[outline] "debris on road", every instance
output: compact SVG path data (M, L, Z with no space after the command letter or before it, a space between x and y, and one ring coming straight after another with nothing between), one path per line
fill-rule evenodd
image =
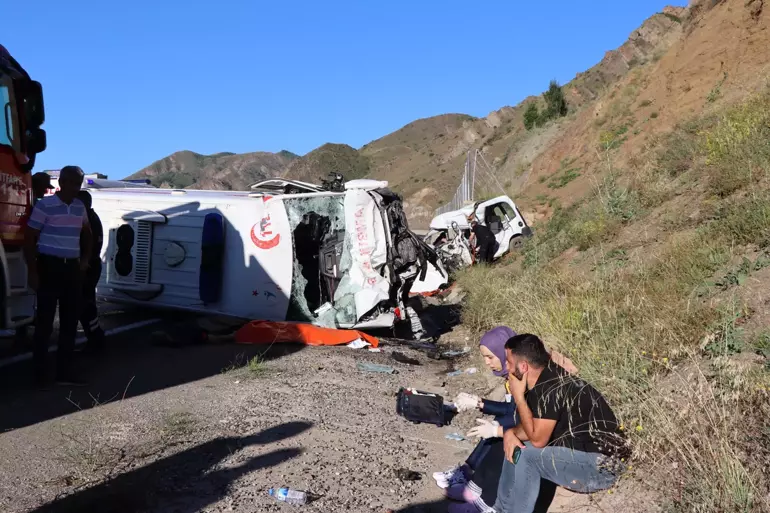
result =
M464 436L458 433L450 433L445 436L446 439L457 441L465 441L466 439Z
M358 362L357 365L358 370L365 372L378 373L391 374L395 374L398 372L394 368L389 366L364 362Z
M404 468L402 468L395 471L396 476L402 481L418 481L422 479L422 474L419 472L411 470Z
M393 359L400 363L418 366L422 364L416 359L410 357L402 353L398 352L394 352L392 355Z
M422 423L433 424L440 427L444 425L446 421L443 397L437 394L416 390L412 388L401 388L397 394L396 413L407 420L416 424Z
M268 490L268 494L280 502L284 502L291 505L304 505L314 501L320 497L310 493L285 487L277 489L272 488Z
M446 373L448 377L456 377L465 374L475 374L478 370L474 367L473 367L463 370L457 370L450 372Z
M460 357L466 355L470 353L470 348L466 346L461 350L451 350L440 353L440 357L444 359L450 359Z
M375 348L379 346L379 342L377 338L359 331L319 327L311 324L280 321L255 321L246 324L235 333L235 342L244 344L300 343L315 346L348 344L359 339L366 342Z
M370 345L369 343L359 338L358 338L346 345L350 348L353 349L361 349L366 347Z

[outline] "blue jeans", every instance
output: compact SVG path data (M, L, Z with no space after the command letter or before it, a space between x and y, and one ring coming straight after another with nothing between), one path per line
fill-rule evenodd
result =
M590 493L610 488L616 483L619 476L602 466L608 458L601 454L576 451L564 447L548 446L544 448L536 448L526 441L526 448L521 450L518 463L514 464L504 461L499 483L497 498L494 509L498 513L532 513L538 498L541 479L545 479L572 491L583 493Z

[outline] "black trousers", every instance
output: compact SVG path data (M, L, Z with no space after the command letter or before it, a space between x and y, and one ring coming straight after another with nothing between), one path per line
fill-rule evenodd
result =
M104 344L104 333L99 324L97 307L96 302L96 287L100 278L102 269L102 264L100 260L92 262L83 280L82 293L82 304L80 312L79 320L87 340L87 344L93 348L101 348Z
M479 241L478 256L480 262L492 263L494 261L494 257L496 245L496 239L485 239L487 240Z
M45 379L48 348L57 307L59 308L59 333L57 357L57 375L61 377L71 372L71 367L82 293L82 282L78 259L64 259L39 254L37 263L39 280L37 295L37 312L36 316L33 354L37 379Z

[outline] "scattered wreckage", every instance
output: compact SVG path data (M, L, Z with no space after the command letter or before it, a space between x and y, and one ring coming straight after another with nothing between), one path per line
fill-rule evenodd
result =
M340 175L333 175L322 186L277 178L252 185L250 192L158 189L154 188L92 189L93 207L103 222L105 237L102 258L106 265L96 292L101 299L150 307L175 309L252 320L308 322L321 327L348 328L388 328L398 321L420 322L406 302L416 283L418 292L430 287L445 287L448 278L435 251L409 230L400 197L387 188L387 181L355 180L345 183Z
M433 218L430 224L430 229L424 240L429 245L434 248L439 255L444 266L448 271L453 272L473 264L475 260L469 242L471 230L469 219L475 217L480 223L488 226L495 235L497 243L495 258L499 258L520 246L525 237L531 236L532 232L514 202L507 196L501 196L468 206L461 209L443 213Z

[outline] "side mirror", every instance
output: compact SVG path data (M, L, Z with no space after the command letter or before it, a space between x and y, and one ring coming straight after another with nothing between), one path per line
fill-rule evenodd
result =
M47 136L45 130L38 128L29 128L26 132L26 142L25 149L28 156L31 156L43 152L47 146Z
M17 92L18 96L21 100L23 111L25 126L32 128L40 127L45 121L44 103L43 98L42 87L40 83L36 81L25 79L20 79L15 81L14 88Z

